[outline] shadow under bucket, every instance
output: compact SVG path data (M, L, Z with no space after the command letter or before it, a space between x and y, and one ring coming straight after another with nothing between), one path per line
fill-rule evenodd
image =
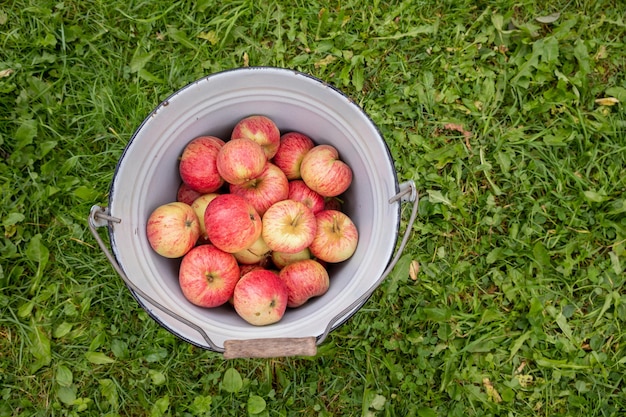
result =
M357 311L395 265L405 245L417 212L417 194L413 182L399 184L391 155L377 127L359 106L335 88L311 76L292 70L268 67L250 67L215 73L186 86L163 101L141 124L126 147L118 163L110 189L108 208L94 206L89 217L90 229L108 258L142 307L165 329L196 346L223 353L225 357L264 357L298 355L315 355L316 348L328 334ZM150 213L158 206L175 200L179 184L178 159L187 143L199 135L213 135L228 141L232 129L238 120L253 114L262 114L274 120L281 132L298 131L307 135L318 144L330 144L337 148L340 156L353 170L353 182L343 196L345 210L359 230L359 241L355 254L346 261L329 267L330 287L327 293L293 309L288 308L282 320L274 324L262 327L250 325L238 316L230 305L209 309L194 306L185 299L178 284L178 268L180 261L163 258L152 250L147 240L145 226ZM413 210L403 238L397 249L402 202L412 202ZM95 228L107 226L112 254L107 248Z

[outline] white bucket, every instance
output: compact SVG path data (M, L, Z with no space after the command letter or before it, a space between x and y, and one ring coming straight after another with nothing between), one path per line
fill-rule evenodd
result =
M335 88L311 76L292 70L267 67L253 67L225 71L205 77L181 89L162 102L144 121L131 139L118 163L111 186L107 210L94 206L90 224L92 228L107 225L113 256L106 253L143 308L167 330L192 344L222 353L228 341L304 339L319 343L335 328L357 311L388 272L398 240L401 217L401 201L413 201L415 213L415 188L413 184L399 184L390 153L377 127L359 106ZM196 307L185 299L178 285L178 261L166 259L156 254L148 244L145 227L148 216L155 207L176 199L176 191L181 181L178 172L178 159L189 140L201 135L213 135L227 140L236 121L251 114L263 114L274 120L282 132L299 131L309 136L318 144L329 143L337 148L341 159L350 165L354 174L353 184L344 195L344 209L359 229L358 249L348 261L330 267L331 284L327 293L296 309L288 309L280 322L267 326L252 326L240 318L229 305L211 309Z

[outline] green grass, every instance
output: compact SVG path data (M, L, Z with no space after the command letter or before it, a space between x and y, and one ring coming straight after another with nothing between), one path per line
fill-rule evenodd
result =
M192 416L215 415L320 416L621 416L626 412L626 299L624 266L626 261L626 24L621 1L358 1L307 2L295 1L34 1L17 0L0 5L0 260L0 416ZM86 220L92 204L105 205L114 168L130 136L145 117L163 98L188 83L209 73L247 65L270 65L299 69L338 86L364 108L379 126L392 152L400 179L414 179L422 196L417 223L398 267L354 317L330 335L314 358L285 358L225 361L220 354L193 347L162 329L138 306L89 233ZM414 259L421 267L415 281L409 277L408 266ZM609 107L595 100L613 97L620 102Z

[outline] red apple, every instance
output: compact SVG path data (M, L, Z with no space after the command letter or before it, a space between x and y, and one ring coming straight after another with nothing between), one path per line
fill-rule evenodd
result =
M267 245L261 236L251 245L251 246L241 251L233 253L239 264L257 264L266 263L268 258L271 253L271 249Z
M306 185L304 181L300 180L289 181L289 186L288 199L290 199L301 202L311 209L314 214L324 209L325 205L324 197L314 191Z
M267 160L264 151L258 143L250 139L241 138L239 139L232 139L224 144L217 155L216 166L221 177L230 184L240 184L257 177L264 170Z
M203 194L192 189L185 183L182 181L177 191L176 201L182 202L191 205L195 199Z
M289 191L289 183L284 173L276 166L268 161L260 175L243 183L230 185L230 193L242 196L256 209L261 217L269 207L276 202L286 199Z
M178 258L186 254L196 243L200 235L200 228L198 219L193 209L188 204L180 202L172 202L157 207L149 216L146 227L147 238L152 249L158 254L167 258Z
M208 194L203 194L195 199L191 204L191 206L196 214L198 218L200 227L201 234L200 236L201 240L206 241L208 240L204 219L204 215L207 207L210 202L219 194L215 193L206 193Z
M242 277L249 272L260 269L262 270L266 269L263 265L259 264L241 264L239 265L240 271L240 277Z
M284 315L287 306L288 296L288 291L286 285L275 272L263 269L255 269L241 277L235 287L233 295L233 305L238 315L250 324L260 326L275 323L281 320Z
M294 253L288 253L275 251L271 252L271 257L272 261L277 268L281 269L289 264L300 260L311 259L312 257L310 250L308 248L304 248L304 249L298 252Z
M234 127L231 135L231 139L236 139L243 138L250 139L258 143L262 148L268 160L272 158L276 153L280 144L280 132L273 120L265 116L259 115L253 115L240 120Z
M186 145L180 158L179 165L179 172L182 179L190 188L201 193L210 193L215 191L220 188L224 181L218 172L216 162L217 156L224 143L221 139L213 136L201 136L194 139Z
M314 142L307 136L298 132L289 132L282 135L280 141L280 145L276 153L273 158L273 163L279 167L285 174L289 180L297 179L301 179L300 170L300 166L303 158L306 153L315 146Z
M309 248L313 256L323 261L331 263L341 262L351 257L354 253L356 249L358 240L358 232L356 226L346 214L340 211L332 210L324 210L316 214L317 224L316 234L314 239Z
M309 259L291 263L280 270L279 276L287 286L288 292L288 301L287 306L292 308L301 306L311 298L322 295L327 292L330 284L328 272L325 267L315 260Z
M317 223L315 218L315 214L307 206L300 202L287 199L278 202L269 207L262 218L263 227L262 234L264 240L271 250L290 253L297 253L310 245L315 235Z
M233 253L241 251L249 247L261 236L262 228L261 218L252 205L246 201L243 197L232 194L220 194L213 199L208 205L205 211L204 219L208 238L213 245L226 252Z
M318 193L325 197L333 197L341 194L348 189L352 181L352 171L348 164L339 159L339 155L337 149L330 145L317 145L304 155L300 169L302 178L309 187Z
M232 295L236 284L240 277L240 271L236 260L232 254L223 251L210 244L206 244L192 249L183 257L179 269L179 283L184 296L188 301L197 306L210 308L219 306L227 302Z

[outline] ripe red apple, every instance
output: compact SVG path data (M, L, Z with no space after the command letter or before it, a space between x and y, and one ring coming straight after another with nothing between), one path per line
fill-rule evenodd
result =
M217 169L216 160L218 154L225 142L215 136L200 136L189 142L185 147L179 161L179 172L182 179L189 187L201 193L210 193L215 191L221 187L224 182Z
M157 207L151 213L148 219L146 227L147 238L152 249L158 254L167 258L178 258L186 254L196 243L200 235L200 228L198 219L194 211L189 204L178 202L172 202Z
M314 214L324 209L325 207L325 200L323 196L314 191L306 185L304 181L300 180L289 181L289 187L288 198L296 201L300 201L312 210Z
M241 251L249 247L261 236L262 228L261 218L252 205L246 201L243 197L232 194L220 194L211 201L206 208L204 220L208 238L213 245L226 252L233 253Z
M282 135L280 141L280 145L276 153L273 158L273 163L279 167L285 174L289 180L297 179L301 179L300 170L300 166L303 158L306 153L315 146L314 142L307 136L298 132L289 132Z
M192 249L183 257L179 269L179 284L186 299L195 305L209 308L219 306L227 302L232 295L236 284L240 277L240 271L236 260L232 254L223 251L210 244L206 244Z
M251 246L241 251L233 253L239 264L260 264L266 262L271 253L271 249L267 245L261 236L251 245Z
M332 210L324 210L316 214L317 226L315 237L309 248L313 256L323 261L331 263L341 262L351 257L354 253L356 249L358 240L358 232L356 226L346 214L340 211Z
M219 194L215 193L206 193L208 194L203 194L196 198L191 204L191 206L196 214L198 218L199 222L201 235L200 234L201 239L205 241L208 240L204 219L204 215L207 207L210 202Z
M255 269L241 277L235 287L233 295L233 305L238 315L250 324L260 326L275 323L281 320L284 315L287 306L288 296L288 291L286 285L275 272L263 269Z
M238 139L232 139L224 144L217 155L216 166L221 177L230 184L240 184L257 177L263 170L267 161L264 151L258 143L250 139L242 138Z
M322 295L327 292L330 283L328 273L325 267L315 260L309 259L291 263L280 270L279 276L287 286L288 292L288 301L287 306L292 308L301 306L311 298Z
M272 158L276 153L280 144L280 132L273 120L268 117L261 115L253 115L242 119L236 124L231 133L231 139L247 138L257 142L262 148L268 160Z
M240 184L230 184L230 193L242 196L256 209L261 217L269 207L276 202L286 199L289 192L289 183L284 173L274 164L268 162L265 166L264 170L255 178Z
M192 189L185 183L182 181L177 191L176 201L182 202L191 205L195 199L203 194Z
M263 226L262 233L263 238L271 250L290 253L295 253L300 251L309 246L313 240L316 232L317 222L315 218L315 214L306 206L303 203L293 200L286 199L278 202L269 207L265 213L262 219Z
M352 171L349 165L339 159L339 155L337 149L330 145L317 145L304 155L300 169L302 178L309 187L318 193L325 197L333 197L341 194L348 189L352 181Z
M281 269L289 264L300 260L311 259L312 257L310 250L308 248L304 248L304 249L298 252L294 253L288 253L276 251L271 251L271 258L273 263L277 268Z

